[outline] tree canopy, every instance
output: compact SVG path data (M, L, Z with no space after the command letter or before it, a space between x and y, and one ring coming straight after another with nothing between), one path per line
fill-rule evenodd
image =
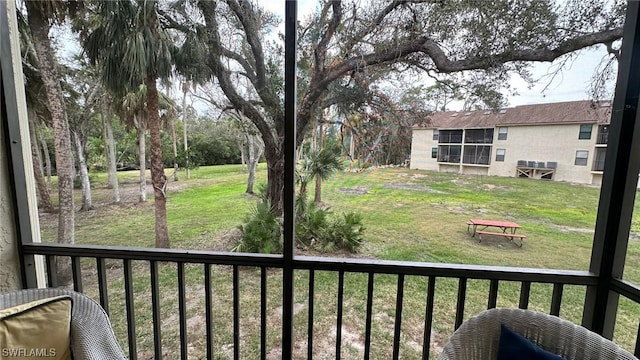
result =
M561 5L549 0L527 1L492 1L371 0L365 4L360 1L334 1L322 0L312 15L301 23L299 50L299 95L297 118L299 144L318 110L328 102L330 89L349 89L356 80L366 78L368 90L393 77L405 79L424 75L436 80L464 84L462 91L493 106L502 103L499 91L513 73L531 81L529 70L531 62L550 61L569 56L582 49L601 44L611 47L622 35L625 5L624 1L569 1ZM184 67L206 65L232 106L253 122L260 131L266 147L265 153L269 170L269 194L274 210L279 214L282 188L282 150L284 127L282 100L282 47L267 36L276 22L276 17L249 0L202 1L179 2L181 11L163 13L163 19L168 26L182 33L186 44L191 39L200 39L202 44L192 62Z

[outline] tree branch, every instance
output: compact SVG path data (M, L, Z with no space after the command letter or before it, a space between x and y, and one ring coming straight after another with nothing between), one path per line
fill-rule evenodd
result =
M327 2L324 7L322 13L325 14L329 5L332 5L332 18L322 36L314 52L315 64L315 72L324 72L324 64L328 45L341 21L342 15L341 3L337 0L332 2ZM323 17L321 21L325 18Z
M255 72L256 78L253 83L256 91L264 102L268 110L274 119L278 119L282 117L282 112L279 99L277 96L267 84L266 77L267 78L264 52L262 46L262 42L259 36L259 30L256 21L257 14L252 9L253 5L247 0L226 0L227 3L242 25L246 36L246 40L251 49L255 66Z
M428 37L423 36L400 45L387 48L381 51L361 56L355 56L347 59L331 68L327 73L323 83L327 84L352 71L356 71L368 66L381 64L393 61L414 53L422 53L430 58L440 73L451 73L469 70L486 70L510 62L524 61L545 62L550 62L565 54L598 44L605 44L620 39L622 35L622 28L618 28L580 36L563 41L553 48L547 48L509 50L487 56L471 56L465 59L455 60L448 57L440 45Z
M236 90L228 72L222 63L221 59L221 55L220 37L218 31L218 24L216 18L216 3L208 0L198 1L198 6L202 12L206 26L206 30L210 41L209 48L212 53L209 59L210 66L218 79L220 87L233 106L241 112L254 123L262 135L265 145L270 151L279 152L280 146L271 128L259 110L248 101L243 98Z

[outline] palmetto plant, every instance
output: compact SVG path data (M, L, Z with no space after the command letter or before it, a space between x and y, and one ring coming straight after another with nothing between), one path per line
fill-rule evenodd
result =
M307 192L307 187L310 182L317 178L325 181L338 171L342 169L343 165L340 146L333 142L330 142L320 149L313 149L307 148L303 149L303 153L296 174L298 183L300 184L300 188L299 192L300 196L305 196Z

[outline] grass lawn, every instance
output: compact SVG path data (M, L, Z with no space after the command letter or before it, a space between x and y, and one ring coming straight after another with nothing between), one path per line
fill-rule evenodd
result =
M361 212L366 228L366 241L359 253L351 256L379 259L588 270L599 192L599 188L540 180L447 174L396 168L389 168L353 173L340 173L323 184L323 201L337 213L352 211ZM170 183L167 210L172 248L228 250L231 246L225 235L239 224L257 198L244 194L246 175L237 165L198 168L192 172L192 178ZM95 210L76 214L76 243L153 247L153 197L145 204L136 204L137 172L119 173L124 203L117 205L108 204L110 195L104 174L93 174ZM315 278L314 351L318 359L335 359L337 273L317 272ZM345 277L342 354L344 358L362 358L366 301L367 275L346 273ZM405 281L401 355L403 359L420 358L421 352L427 279L408 276ZM254 359L259 353L260 269L243 268L240 272L241 320L241 358ZM212 270L215 349L217 358L228 359L233 353L231 268L219 266ZM395 314L396 276L378 275L375 283L372 358L388 358L391 350ZM187 282L187 316L189 352L194 359L204 357L204 294L202 266L187 264L185 270ZM160 264L164 358L179 358L176 264ZM134 282L139 358L153 358L148 263L134 262ZM458 281L451 279L437 279L432 350L436 352L452 332ZM468 235L466 222L470 217L516 221L527 238L521 248L504 239L487 238L480 243ZM268 357L278 358L281 295L279 270L268 269ZM121 262L109 261L109 286L111 314L117 336L127 349ZM306 331L308 311L308 272L299 271L296 276L295 354L301 358L306 357ZM628 349L633 350L640 307L622 298L614 340ZM465 318L486 308L489 285L487 281L468 281ZM580 323L584 288L565 286L561 316ZM634 234L630 240L625 278L640 283L640 246ZM549 312L552 285L533 284L530 308ZM519 284L501 282L497 306L518 306ZM54 241L57 223L55 214L40 214L43 241ZM87 260L82 264L87 294L98 296L94 264ZM260 164L257 182L266 181L266 165ZM633 234L640 232L640 220L635 216L632 225Z

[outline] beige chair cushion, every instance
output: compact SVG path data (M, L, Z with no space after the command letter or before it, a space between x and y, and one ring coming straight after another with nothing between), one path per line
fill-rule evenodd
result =
M28 359L45 358L55 360L71 360L70 341L70 330L72 301L69 296L63 295L39 300L0 310L0 358L17 359Z

